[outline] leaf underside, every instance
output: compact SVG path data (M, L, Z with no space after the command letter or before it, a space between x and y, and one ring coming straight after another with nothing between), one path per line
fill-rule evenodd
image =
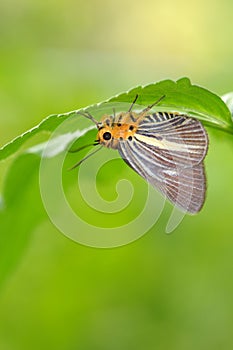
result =
M132 103L136 95L138 95L137 105L147 106L153 103L160 98L165 95L165 98L159 103L159 107L163 110L170 111L174 111L186 114L202 121L204 125L213 127L228 132L233 133L233 128L232 124L231 113L227 106L219 96L201 87L192 84L188 78L182 78L177 81L167 80L143 86L138 86L126 92L120 94L105 101L88 107L62 114L51 115L45 119L38 125L12 140L0 149L0 160L3 160L17 152L26 141L33 136L41 132L45 132L52 133L64 120L82 110L89 110L92 114L100 108L109 103L120 103L118 102Z

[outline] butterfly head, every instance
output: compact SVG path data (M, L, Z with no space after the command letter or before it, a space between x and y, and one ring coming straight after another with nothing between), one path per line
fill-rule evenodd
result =
M129 119L128 111L127 113L120 113L114 117L106 115L107 116L103 116L102 121L99 123L98 128L97 140L104 146L110 148L114 148L114 149L118 147L119 142L128 141L132 141L134 135L137 129L136 123Z

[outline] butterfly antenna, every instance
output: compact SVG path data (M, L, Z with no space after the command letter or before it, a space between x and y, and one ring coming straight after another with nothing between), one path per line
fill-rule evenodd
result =
M141 114L142 112L144 114L146 112L147 112L156 105L162 100L165 98L165 95L162 96L155 102L147 107L143 110L142 110Z
M69 153L75 153L87 148L91 146L94 146L99 145L99 141L97 140L95 141L93 142L95 143L87 144L85 145L72 150L73 149L68 150Z
M99 151L104 146L100 146L100 147L91 153L89 154L73 166L70 168L68 169L71 170L72 170L78 167L79 166L86 160Z
M132 112L131 111L138 98L138 94L137 93L128 111L128 112Z
M98 127L98 123L99 124L97 120L87 111L83 112L79 112L79 111L75 113L83 116L88 119L89 119L96 124L97 128Z

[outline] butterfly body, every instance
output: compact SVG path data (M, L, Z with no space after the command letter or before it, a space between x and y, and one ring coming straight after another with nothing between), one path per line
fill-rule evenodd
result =
M206 191L206 180L203 162L208 150L208 136L201 122L184 114L177 113L157 112L151 112L151 109L157 102L138 113L131 111L135 99L128 112L122 112L116 115L104 115L99 123L89 114L85 116L94 121L98 129L97 136L97 144L109 148L116 149L125 162L148 182L168 198L171 202L182 210L191 214L199 212L204 204Z

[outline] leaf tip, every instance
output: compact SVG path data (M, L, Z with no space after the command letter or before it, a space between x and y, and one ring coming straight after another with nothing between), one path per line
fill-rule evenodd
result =
M187 77L183 77L177 80L177 84L181 86L185 86L187 87L191 86L191 82L189 78Z

